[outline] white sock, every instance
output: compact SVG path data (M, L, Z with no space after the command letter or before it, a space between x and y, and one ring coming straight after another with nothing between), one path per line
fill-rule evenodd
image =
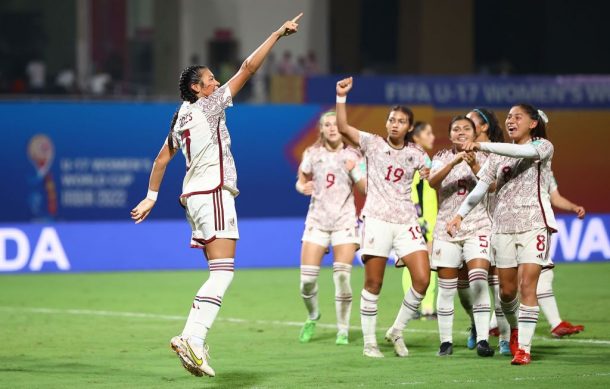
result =
M363 337L363 341L365 345L369 344L373 345L377 345L376 335L375 330L376 332L377 306L379 295L375 295L363 289L361 293L360 312Z
M473 298L468 280L458 280L457 287L458 294L460 302L462 306L470 318L471 324L474 325L474 319L472 309L473 302Z
M352 291L350 282L352 265L339 262L333 264L333 277L335 288L335 305L336 311L338 332L347 335L349 327L349 321L351 312L352 300Z
M554 295L552 286L554 275L553 269L543 269L538 280L537 293L538 303L549 323L552 330L562 322L559 312L556 299Z
M440 342L453 342L452 335L454 316L454 298L457 292L457 286L458 280L457 278L449 279L443 279L439 277L438 282L437 311Z
M525 352L530 353L532 340L535 330L539 314L539 306L526 306L520 303L519 310L519 319L518 326L519 332L518 334L519 348L523 349Z
M300 289L302 297L308 312L308 318L311 320L317 320L319 316L317 293L318 291L318 286L317 281L320 270L320 266L306 265L301 265L300 269Z
M473 298L473 306L472 310L477 334L477 343L483 340L487 341L489 334L490 301L490 297L488 289L488 282L487 278L488 274L487 270L477 268L469 271L468 274L470 286Z
M490 274L488 277L488 285L489 285L494 298L494 303L495 313L492 318L495 318L495 325L492 325L492 321L490 319L490 328L498 327L500 333L499 338L500 341L510 341L510 327L502 309L500 301L499 292L499 280L497 275Z
M516 296L512 301L508 302L501 301L501 307L507 321L509 323L510 329L518 328L517 313L519 306L519 301Z
M408 292L406 293L394 323L392 327L392 335L401 335L408 322L409 321L417 316L417 312L422 300L423 300L424 296L415 291L412 286L411 286Z
M215 320L221 306L223 297L233 278L234 274L234 258L213 259L208 262L209 270L209 277L199 290L194 300L186 323L183 331L182 336L190 339L195 344L202 345L206 338L208 332Z

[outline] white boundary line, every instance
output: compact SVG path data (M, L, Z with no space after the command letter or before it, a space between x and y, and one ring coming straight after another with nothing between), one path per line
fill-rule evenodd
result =
M140 312L132 312L82 309L65 309L43 308L27 308L4 306L0 306L0 311L26 312L30 313L51 314L64 314L80 316L97 316L114 317L137 318L162 320L177 321L182 321L186 320L186 316L169 315ZM283 326L300 327L304 324L301 322L270 320L253 320L238 318L223 318L221 317L216 320L227 322L244 324L245 323L264 325L272 325ZM563 342L600 345L605 346L610 346L610 340L578 338L570 338L558 339L547 337L536 336L535 339L540 341L557 342ZM437 330L415 329L408 328L404 331L415 333L437 333ZM337 326L333 324L318 323L317 327L333 329Z

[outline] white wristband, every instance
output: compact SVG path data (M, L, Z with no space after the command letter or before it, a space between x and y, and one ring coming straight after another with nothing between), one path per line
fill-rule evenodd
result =
M338 96L337 94L336 99L336 103L346 103L347 96Z
M355 166L349 173L349 175L354 183L356 183L362 179L362 173L359 167L360 166Z
M153 191L149 189L147 193L147 194L146 198L151 200L153 201L157 201L158 193L157 191Z

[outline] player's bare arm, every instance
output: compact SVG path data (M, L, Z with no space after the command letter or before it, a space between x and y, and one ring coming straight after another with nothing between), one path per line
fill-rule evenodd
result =
M431 187L436 190L439 190L442 182L447 176L455 166L456 166L463 161L467 153L465 152L458 152L450 163L447 164L440 169L431 171L428 178L428 181Z
M278 30L274 32L253 52L246 59L242 64L240 68L234 76L228 81L231 94L233 97L242 89L245 84L261 66L273 47L282 37L291 35L297 32L299 19L304 15L301 13L291 20L284 23Z
M558 208L562 210L576 213L579 219L583 219L586 213L584 207L577 205L561 195L558 190L554 190L550 195L551 205L556 208Z
M131 218L138 224L145 220L156 203L156 194L159 190L167 166L176 153L176 149L170 152L168 145L164 144L158 154L154 161L149 180L149 188L148 186L149 193L146 198L141 201L131 212Z
M345 99L347 96L353 85L353 78L349 77L339 81L336 86L337 99L336 108L338 130L347 141L351 144L358 146L360 145L359 140L359 131L354 127L350 126L347 120L347 116Z

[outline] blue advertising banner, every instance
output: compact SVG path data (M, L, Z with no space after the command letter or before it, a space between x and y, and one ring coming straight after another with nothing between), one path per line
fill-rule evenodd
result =
M1 130L3 135L3 151L0 155L0 179L3 184L0 206L0 222L23 221L119 220L129 218L129 212L146 194L150 170L155 157L164 142L176 104L163 103L22 103L0 103ZM322 109L319 105L290 106L261 106L237 105L227 111L227 120L232 139L232 147L238 171L238 186L241 191L237 207L240 217L298 216L306 213L308 200L294 191L297 166L288 156L294 143L316 118ZM185 167L184 156L177 155L167 169L157 205L153 211L154 218L181 218L183 214L177 200L181 190Z
M0 224L0 273L117 271L132 270L196 269L206 268L201 251L189 248L190 232L187 222L183 220L165 221L150 219L139 225L128 222L100 222L94 223L82 222L39 224L28 223L16 224ZM236 264L238 268L298 267L300 262L300 241L304 226L304 218L269 218L265 219L243 219L239 221L240 239L237 245ZM571 216L558 215L559 233L553 235L551 255L556 263L567 262L579 263L597 261L610 261L610 214L596 214L581 220ZM328 266L332 261L328 254L323 263Z
M388 104L431 105L437 108L455 108L480 106L505 108L513 104L524 102L546 108L610 108L610 76L510 76L502 77L480 76L438 76L434 77L404 76L355 76L354 87L349 96L349 102L356 104ZM306 103L335 104L335 86L341 75L308 77L306 85Z

